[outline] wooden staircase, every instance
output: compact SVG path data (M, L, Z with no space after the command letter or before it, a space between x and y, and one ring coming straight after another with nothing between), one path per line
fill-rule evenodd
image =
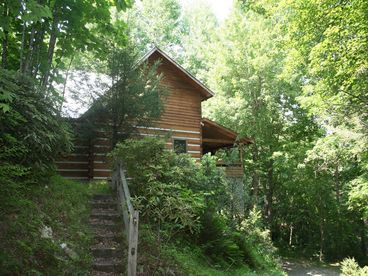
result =
M90 218L90 225L94 232L94 244L91 249L94 258L92 275L122 275L126 270L126 265L127 255L126 250L122 250L127 247L124 236L122 220L121 216L119 215L117 201L114 196L106 194L98 194L93 197L91 204L92 204L92 210Z

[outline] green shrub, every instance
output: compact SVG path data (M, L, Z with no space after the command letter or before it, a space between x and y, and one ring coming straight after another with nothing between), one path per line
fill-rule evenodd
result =
M134 205L138 208L145 219L151 223L158 225L160 230L168 230L168 235L188 230L196 233L199 229L199 219L204 207L204 195L189 188L197 182L198 176L198 165L188 155L178 155L170 151L165 151L165 145L163 141L153 138L145 138L140 140L128 140L117 145L113 152L115 162L123 162L128 174L132 179L131 191L134 198Z
M202 224L200 236L200 243L206 255L210 257L213 264L220 268L225 268L230 265L237 266L243 263L243 253L240 249L234 238L234 232L231 231L228 226L225 217L215 212L211 212L211 210L207 210L207 211L202 217Z
M33 168L37 170L50 167L59 153L67 150L71 147L70 140L70 132L68 126L63 119L59 116L58 108L58 98L50 93L46 96L44 91L37 87L31 79L25 76L15 72L0 69L0 161L3 163L20 165Z
M260 222L260 213L253 211L248 219L244 219L241 225L236 228L236 222L227 209L228 202L231 198L229 192L229 185L223 171L216 166L216 158L209 155L204 156L200 163L187 155L165 150L165 142L155 138L145 138L138 140L128 140L117 145L112 154L115 163L123 163L131 180L130 187L131 191L134 196L134 205L141 211L142 219L141 228L144 232L144 238L139 246L143 249L144 258L151 274L159 273L168 274L174 271L176 275L181 275L177 268L188 266L168 262L164 257L166 248L176 243L178 252L185 243L190 247L195 247L199 255L215 270L206 270L225 275L220 270L240 269L247 265L253 269L260 269L268 272L272 271L271 275L280 275L277 264L272 255L275 251L269 238L269 232L263 228ZM178 253L178 262L184 261L187 255ZM254 275L251 271L249 275Z
M344 276L364 276L368 275L368 266L366 266L361 268L354 259L355 258L345 258L341 264L341 275Z

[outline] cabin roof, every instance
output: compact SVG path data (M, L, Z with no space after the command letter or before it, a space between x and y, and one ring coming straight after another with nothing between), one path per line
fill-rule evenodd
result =
M252 139L245 137L238 140L238 134L235 132L213 121L206 118L202 118L202 136L203 148L205 152L211 151L215 151L221 148L231 147L237 144L252 144Z
M157 47L155 47L145 54L139 62L138 64L141 64L151 58L155 57L156 55L166 61L173 65L178 71L178 72L182 78L183 78L195 87L201 93L202 97L202 101L210 98L214 96L214 92L212 91L196 78L179 64L163 51Z

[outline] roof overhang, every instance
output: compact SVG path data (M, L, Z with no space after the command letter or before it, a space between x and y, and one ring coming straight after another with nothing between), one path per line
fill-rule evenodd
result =
M139 65L147 61L152 58L160 58L165 61L166 61L175 67L182 78L183 78L188 82L197 90L201 93L202 97L202 101L210 98L214 96L214 92L212 91L196 78L186 70L179 64L169 56L163 51L157 47L155 47L152 49L142 57L142 59L138 62L138 66Z
M202 143L204 151L215 151L221 148L228 148L237 145L251 144L253 140L247 137L239 139L237 133L213 121L203 117L202 122Z

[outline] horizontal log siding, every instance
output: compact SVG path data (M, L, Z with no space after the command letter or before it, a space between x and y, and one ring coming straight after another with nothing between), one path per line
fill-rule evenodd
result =
M172 136L166 140L166 149L173 150L173 139L177 138L186 140L188 154L197 159L200 159L202 152L201 108L202 95L192 85L181 77L176 67L166 61L162 61L158 69L159 73L163 74L162 84L168 88L168 94L164 99L164 111L160 119L155 121L152 128L138 128L139 133L143 136L157 136L166 137L169 132ZM69 178L84 179L88 179L89 173L89 161L92 156L93 161L93 179L105 179L111 176L111 162L106 155L110 150L110 142L107 133L102 127L97 133L97 137L93 140L93 147L92 151L93 155L89 156L90 149L87 141L79 140L75 141L75 149L73 153L58 160L57 165L58 170L61 175ZM153 55L152 59L156 59Z
M227 166L225 169L225 174L229 177L243 177L244 173L244 170L242 166Z
M195 88L181 78L178 74L177 68L166 61L163 60L158 70L163 76L162 84L168 88L168 94L164 100L164 111L160 119L154 123L156 128L166 129L160 131L156 130L156 133L162 134L169 132L166 130L171 129L172 137L166 141L168 149L172 149L173 145L173 139L177 138L187 140L187 149L189 154L193 157L199 159L201 156L202 151L201 130L201 104L202 96ZM153 130L146 130L144 131L140 129L144 134L149 134L149 131L154 132Z

